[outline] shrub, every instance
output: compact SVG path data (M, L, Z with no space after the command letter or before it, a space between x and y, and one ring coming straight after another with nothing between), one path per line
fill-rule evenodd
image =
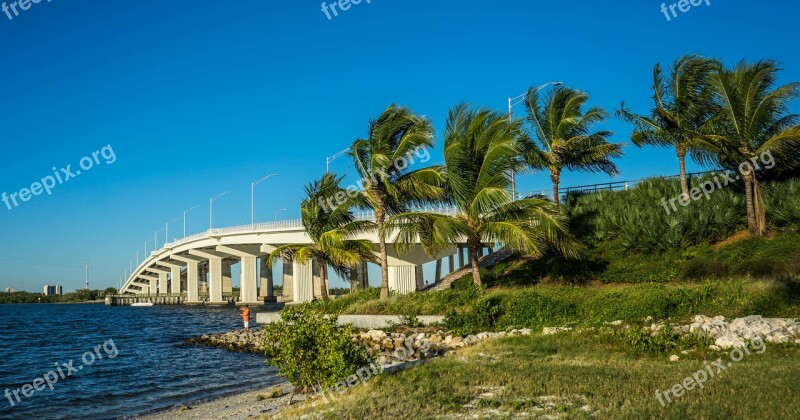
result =
M281 311L281 320L266 326L266 347L267 363L277 368L281 374L302 392L308 392L318 386L323 387L331 386L353 374L359 369L369 365L373 361L366 350L352 340L352 326L338 327L334 316L326 318L321 310L313 305L288 306Z
M500 312L500 308L495 300L486 298L481 298L472 305L460 311L451 308L447 313L444 320L444 324L447 329L457 335L468 335L493 330Z
M617 330L613 334L617 341L633 353L639 355L659 355L675 351L695 349L704 349L715 342L709 337L697 334L691 334L683 335L677 332L673 332L670 327L665 326L653 334L649 328L637 328L635 327Z

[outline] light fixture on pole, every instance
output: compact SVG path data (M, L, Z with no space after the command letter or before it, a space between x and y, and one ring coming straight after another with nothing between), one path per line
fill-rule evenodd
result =
M254 226L255 222L254 221L254 215L255 211L254 204L254 192L255 186L256 186L263 182L272 177L278 176L278 174L271 174L264 177L257 181L251 183L251 226Z
M230 190L226 192L222 193L214 197L211 197L209 201L210 205L209 220L209 229L213 229L213 202L218 199L228 194L230 194Z
M351 148L347 148L333 155L326 158L326 174L330 172L329 167L330 167L330 163L349 152L350 152Z
M548 82L538 87L532 91L530 90L522 94L515 97L508 97L508 114L509 122L513 121L513 107L525 101L531 93L536 93L540 91L550 85L557 86L562 85L564 82ZM511 176L511 180L512 184L511 187L512 201L516 201L516 172L512 169Z
M189 209L185 209L183 212L183 234L184 240L186 237L186 216L188 212L192 212L191 211L200 207L200 205L195 205L195 206Z

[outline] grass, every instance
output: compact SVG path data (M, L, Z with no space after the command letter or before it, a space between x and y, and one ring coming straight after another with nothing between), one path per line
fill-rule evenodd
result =
M313 418L349 419L382 418L515 417L525 413L535 416L551 415L572 418L596 417L605 418L749 418L756 412L760 418L800 418L800 406L795 401L800 392L800 366L796 362L800 348L767 343L763 355L754 353L705 383L705 389L694 389L663 408L655 397L656 390L665 390L704 367L705 361L728 356L707 351L694 352L677 362L669 362L666 356L634 356L612 335L596 331L569 334L506 338L483 343L452 355L398 372L382 374L366 383L339 395L336 400L322 406L306 403L283 413L282 417L293 418L308 414Z

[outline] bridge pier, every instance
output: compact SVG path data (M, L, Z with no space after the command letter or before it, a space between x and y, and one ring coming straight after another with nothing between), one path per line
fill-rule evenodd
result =
M262 298L270 298L274 297L274 285L273 272L272 267L267 265L267 259L269 258L269 254L260 257L260 291L259 296Z
M296 295L294 291L294 262L290 259L282 258L283 273L282 294L284 298L295 300L294 299Z
M232 295L233 292L232 287L232 278L231 269L233 262L227 258L222 261L222 269L221 273L222 277L222 291L223 295Z
M313 265L310 261L302 263L293 260L292 264L293 301L296 303L301 303L310 302L314 299L313 270Z
M389 289L400 293L401 294L406 294L411 293L417 290L418 283L417 282L417 275L418 273L417 266L413 265L395 266L388 266L389 282Z

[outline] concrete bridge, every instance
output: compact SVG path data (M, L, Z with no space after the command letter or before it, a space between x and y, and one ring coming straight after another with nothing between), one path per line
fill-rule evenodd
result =
M266 265L267 257L280 245L311 242L300 220L284 221L213 229L167 244L162 248L151 253L132 273L120 291L117 302L123 304L143 301L170 304L198 304L221 305L234 303L254 305L272 301L293 302L308 302L321 295L321 285L319 279L319 263L313 262L283 261L282 284L282 296L275 296L273 268ZM463 244L456 244L438 256L430 257L416 244L402 258L389 245L389 289L401 293L410 293L424 288L422 265L436 260L436 281L440 280L445 257L448 261L449 273L456 269L456 254L459 267L469 264ZM367 263L352 272L350 283L356 288L368 287ZM356 238L373 241L378 256L378 234L374 232ZM236 264L240 265L238 282L233 281L231 267ZM454 209L443 208L435 211L444 214L454 214ZM234 294L233 287L236 282L240 293ZM372 215L366 214L360 219L372 219Z

